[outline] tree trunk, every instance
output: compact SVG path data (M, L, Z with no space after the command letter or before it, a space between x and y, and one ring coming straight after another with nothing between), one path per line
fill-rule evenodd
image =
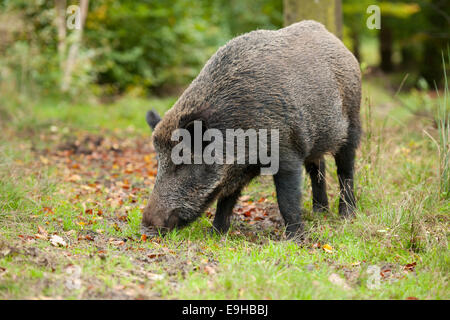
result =
M385 72L389 72L393 71L392 52L393 54L393 39L391 27L386 22L388 18L382 18L382 22L384 22L379 32L380 53L381 61L380 66L381 70Z
M76 65L76 61L78 57L79 46L80 46L82 39L83 30L87 14L89 0L80 0L80 8L81 22L80 29L76 29L72 32L76 32L75 37L73 42L70 48L65 66L64 72L61 85L62 92L67 92L70 86L72 78L72 74L74 69Z
M355 57L359 62L360 60L360 40L358 31L355 29L354 28L351 32L351 37L353 44L353 53Z
M423 13L430 25L424 30L423 30L426 37L423 43L423 49L422 60L419 67L421 76L426 79L431 89L433 90L435 84L439 87L445 87L443 64L442 57L446 58L449 53L449 40L450 20L447 13L450 12L450 2L448 1L431 0L430 5L425 8ZM446 63L446 68L447 76L450 75L450 69L448 63Z
M324 24L326 28L340 38L342 38L342 11L341 0L284 0L284 22L285 26L304 20L315 20Z
M66 24L65 20L66 4L66 0L55 0L55 5L56 17L55 21L57 29L58 39L58 55L60 66L60 70L63 71L64 67L64 63L66 52Z
M421 65L417 58L415 50L417 50L415 48L406 44L405 44L401 46L401 55L402 59L401 64L401 69L404 70L415 69L413 68L417 65Z

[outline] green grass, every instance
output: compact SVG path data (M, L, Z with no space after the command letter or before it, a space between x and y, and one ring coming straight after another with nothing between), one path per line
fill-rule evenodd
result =
M0 119L14 123L14 130L25 135L32 135L42 131L51 130L69 135L73 130L82 129L88 132L98 132L101 130L117 131L132 134L140 133L141 134L148 133L149 129L145 119L145 115L148 110L154 109L162 115L176 101L176 97L162 98L151 98L147 99L139 98L128 98L118 99L112 103L102 104L85 102L73 104L50 97L46 99L39 99L39 103L34 103L33 99L20 97L8 97L1 98L0 102L5 107L0 107Z
M380 80L370 79L363 84L362 116L365 133L358 151L356 166L356 194L358 206L356 219L346 221L338 218L338 185L333 158L327 157L327 179L331 213L312 214L310 182L304 177L303 206L308 236L304 243L282 239L272 225L252 224L236 219L228 235L210 235L211 217L204 216L187 228L173 231L161 238L142 240L140 232L141 208L145 206L152 186L152 179L138 171L125 172L125 166L151 165L143 157L151 155L149 131L144 121L145 111L152 107L161 112L168 109L175 99L122 99L112 104L86 104L72 105L38 101L0 107L6 121L0 121L4 134L0 141L0 299L60 298L64 299L95 298L234 299L405 299L411 297L422 299L449 299L448 277L449 271L448 229L450 201L440 193L439 154L431 137L438 140L439 132L431 118L415 114L400 101L418 109L426 98L431 112L440 102L424 92L394 94L384 88ZM99 148L107 156L98 161L82 155L57 156L60 144L90 135L101 135L108 139L108 143L118 143L122 153ZM252 182L243 193L262 208L268 208L277 202L271 177L260 177ZM35 237L40 226L50 235L57 234L66 241L68 247L55 247L47 240ZM72 266L81 267L80 287L70 288ZM372 287L370 271L375 266L383 272L378 286ZM331 253L324 250L323 245L331 246ZM126 180L130 188L120 187ZM113 202L120 196L123 202Z
M443 55L443 66L445 85L443 96L441 97L438 90L436 90L439 98L439 104L437 112L436 120L438 128L439 136L437 145L439 153L439 173L441 181L440 186L440 193L445 198L450 198L450 167L449 163L450 159L450 111L448 105L450 100L449 93L449 85L446 70L446 63ZM448 48L448 61L450 64L450 48Z

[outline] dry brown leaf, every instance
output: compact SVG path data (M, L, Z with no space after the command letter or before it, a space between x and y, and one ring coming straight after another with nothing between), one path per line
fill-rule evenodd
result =
M40 226L38 226L38 234L43 235L41 236L46 236L47 238L48 234L49 233L45 230L46 229Z
M322 247L324 251L328 253L332 253L333 252L333 248L328 244L326 244Z
M204 272L208 274L208 275L212 275L216 273L215 269L212 267L208 265L204 266Z
M49 240L51 244L57 247L59 246L66 247L67 245L63 238L57 235L52 235Z

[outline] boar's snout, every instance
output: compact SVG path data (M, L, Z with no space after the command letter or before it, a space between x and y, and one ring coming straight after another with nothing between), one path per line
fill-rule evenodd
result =
M178 225L179 219L178 214L176 210L166 208L160 204L160 202L152 196L148 204L145 208L143 214L142 225L147 228L153 231L158 232L164 233L174 228Z

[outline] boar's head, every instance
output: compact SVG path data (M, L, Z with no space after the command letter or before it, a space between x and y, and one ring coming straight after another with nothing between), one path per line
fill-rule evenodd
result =
M163 233L177 227L182 227L190 223L200 216L217 196L221 189L221 185L225 175L226 165L214 164L175 164L172 160L172 149L178 142L171 139L173 131L180 128L186 129L194 137L193 121L202 121L202 130L206 130L206 121L195 115L181 116L174 110L169 110L162 120L155 111L148 111L146 119L153 131L152 135L153 145L157 154L158 167L156 181L148 203L144 210L142 224L146 231L154 233L159 232Z

